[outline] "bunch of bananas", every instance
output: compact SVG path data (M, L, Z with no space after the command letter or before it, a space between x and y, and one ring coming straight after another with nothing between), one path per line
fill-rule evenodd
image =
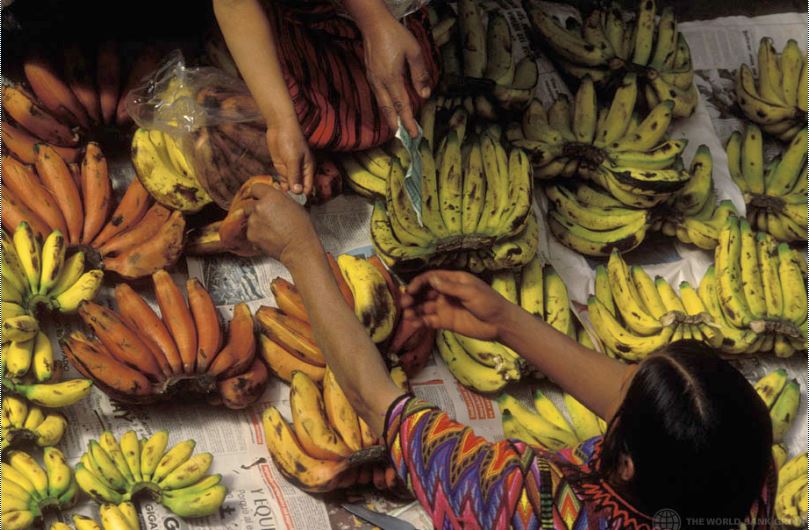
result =
M95 334L96 338L91 338L79 331L75 331L62 341L62 347L68 359L79 372L95 381L105 393L125 403L152 403L183 393L206 394L213 403L222 403L229 408L240 409L250 405L262 394L269 376L265 364L255 356L256 346L253 317L247 305L243 303L235 305L226 340L221 328L218 311L207 290L194 278L187 280L188 304L180 289L164 269L153 274L154 291L163 317L158 316L145 300L126 284L120 284L114 289L118 312L91 302L84 302L79 309L79 315Z
M807 453L802 453L789 460L779 469L775 505L775 513L778 520L784 524L796 527L803 527L807 525L808 517L808 458Z
M141 528L136 506L130 502L124 502L117 505L105 503L99 507L99 516L101 520L101 525L93 519L86 516L76 514L72 515L73 529L67 524L60 522L54 522L49 528L49 530L138 530Z
M447 93L467 93L464 99L470 113L489 120L496 120L500 108L510 109L523 106L531 97L538 79L538 72L534 58L527 56L516 63L512 53L513 40L509 23L502 13L495 11L488 14L486 23L480 6L473 0L462 0L457 3L458 20L448 17L436 29L440 38L442 70L442 87Z
M263 306L256 311L256 318L262 332L260 336L259 351L273 373L282 380L290 383L295 370L306 373L313 381L322 382L325 373L326 361L315 341L308 314L299 293L293 284L282 278L275 278L270 284L278 308ZM335 279L348 306L352 309L371 337L378 344L386 342L393 334L399 319L399 288L388 271L376 255L367 259L350 255L339 255L336 260L330 253L328 258ZM405 343L409 337L402 335L399 340Z
M730 175L743 193L747 207L747 221L757 230L769 233L781 241L807 241L808 219L808 176L807 172L808 136L806 126L797 132L784 152L766 164L764 158L762 133L758 127L749 124L742 135L738 130L733 133L726 145Z
M593 437L603 435L606 430L606 423L569 394L563 393L563 401L571 421L569 422L557 406L538 388L534 391L533 401L535 410L532 410L514 397L505 393L498 397L497 401L502 417L504 433L507 438L520 440L530 445L542 447L551 451L558 451L567 447L573 447Z
M46 447L43 452L43 466L27 453L16 450L4 454L5 461L2 465L2 486L3 496L2 525L4 529L20 530L30 528L41 522L43 513L50 509L63 510L74 505L77 499L79 490L73 471L67 464L63 452L53 447Z
M524 265L535 255L539 236L539 224L532 210L532 189L531 168L526 154L520 149L505 150L501 142L501 135L499 126L490 126L479 135L467 134L467 121L465 117L457 123L439 143L435 160L429 143L425 140L420 146L422 168L421 195L421 219L417 216L405 187L404 172L398 160L394 160L388 178L385 203L377 200L371 218L371 235L376 253L390 266L402 270L416 270L426 267L465 268L477 272L514 268Z
M29 404L26 400L14 395L4 395L2 399L2 426L0 448L4 449L8 446L32 442L41 447L56 446L64 435L67 426L67 422L64 416L58 413L44 410L38 406Z
M800 386L797 380L787 380L787 370L780 368L765 375L753 386L768 407L773 427L773 436L775 444L781 442L789 429L798 412L799 405L801 400Z
M127 431L118 441L111 432L104 432L99 439L90 441L75 470L75 479L81 489L97 502L117 504L131 500L143 491L147 491L152 497L178 516L185 518L204 517L217 512L224 500L227 490L220 482L222 477L218 474L207 474L213 460L211 453L199 453L192 456L195 446L195 440L186 440L167 450L169 437L167 431L158 431L148 439L139 439L135 431Z
M478 340L445 330L437 333L436 338L437 349L449 370L462 385L477 391L489 394L499 392L511 381L520 380L526 368L525 363L513 350L497 342ZM495 290L510 302L517 304L536 317L548 323L560 332L576 338L576 320L571 312L567 288L558 273L549 265L544 266L539 257L534 257L518 274L511 271L500 271L493 273L490 283Z
M175 138L161 131L138 128L133 137L131 147L132 162L139 180L157 202L168 208L188 213L194 213L213 201L197 180L195 171Z
M35 235L43 239L54 230L63 234L67 244L93 248L93 261L102 261L105 270L115 272L125 278L132 279L143 277L161 268L173 265L181 254L185 229L185 221L181 211L173 211L154 201L138 179L132 181L117 207L110 213L113 197L112 185L109 176L107 162L98 144L91 142L86 145L81 165L67 164L56 150L45 144L35 145L35 167L28 166L9 156L3 157L3 226L12 234L24 220L28 223Z
M354 411L332 372L326 367L321 390L316 382L303 372L295 371L292 375L290 390L290 406L293 420L291 426L275 407L270 407L263 413L263 420L266 442L270 454L280 472L297 487L309 492L324 492L372 482L379 490L393 490L396 486L396 475L394 469L383 464L383 446L381 440L374 436L366 423Z
M529 104L522 116L522 139L514 126L510 135L514 144L527 150L534 168L534 178L548 179L560 176L568 177L579 174L596 183L624 205L637 208L651 208L663 202L686 185L690 178L689 172L678 168L679 157L686 146L687 141L667 139L667 130L672 117L672 102L657 103L643 119L634 113L637 97L636 74L627 74L622 81L609 106L600 109L597 103L595 85L590 77L584 78L572 106L567 95L560 95L547 110L536 98Z
M781 54L776 53L771 37L762 37L758 52L757 79L748 64L742 64L737 72L735 89L739 106L745 116L753 122L761 126L764 131L784 142L789 142L807 125L808 81L807 57L799 48L797 42L790 38Z
M3 376L2 381L3 390L22 397L35 405L45 408L59 408L71 405L86 397L90 393L93 383L90 379L76 379L64 381L57 383L42 383L26 384L14 381Z
M545 11L544 7L537 3L526 4L532 25L541 37L540 42L549 49L551 58L572 78L579 79L589 76L596 82L609 87L629 72L642 72L633 81L643 93L649 108L663 102L673 102L672 112L676 118L688 117L693 113L698 101L698 94L693 82L694 74L690 49L683 35L677 28L677 24L672 7L664 8L656 22L657 9L654 0L640 0L635 20L625 21L624 13L615 6L608 9L594 9L582 22L570 19L563 25Z
M707 271L700 283L699 292L701 299L723 338L720 348L727 353L773 352L777 357L788 357L797 351L807 350L807 305L806 282L801 269L798 253L785 243L778 243L771 235L761 232L754 232L746 221L731 217L719 235L719 243L715 250L715 263Z
M691 339L704 341L718 347L722 337L714 328L706 310L695 290L686 282L681 282L678 293L661 277L652 278L644 269L638 266L629 267L617 251L613 251L606 267L600 264L596 269L594 293L588 300L589 317L595 331L609 355L631 361L639 361L671 342Z
M23 220L10 239L4 230L2 234L3 322L3 348L2 357L6 373L13 378L22 378L30 373L35 381L42 383L51 380L54 374L54 356L50 339L40 328L36 314L42 307L64 313L74 313L81 302L94 298L101 285L103 274L101 270L84 271L84 254L80 251L65 259L67 245L64 236L58 230L50 233L43 244L33 232L29 224Z

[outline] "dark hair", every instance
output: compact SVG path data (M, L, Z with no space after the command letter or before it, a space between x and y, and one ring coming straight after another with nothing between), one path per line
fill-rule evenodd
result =
M645 359L631 380L624 399L613 419L604 441L599 471L602 476L615 483L623 454L633 460L634 474L629 483L617 485L631 496L637 508L651 515L662 509L676 510L687 528L689 519L745 519L763 487L771 465L772 428L768 410L752 386L739 371L717 356L714 351L697 341L680 341ZM713 528L703 523L700 528ZM726 524L716 528L735 526Z

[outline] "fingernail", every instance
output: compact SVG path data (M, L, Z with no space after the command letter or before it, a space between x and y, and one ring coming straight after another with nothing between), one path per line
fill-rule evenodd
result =
M427 87L423 87L420 92L420 95L424 98L428 98L430 95L430 89Z
M302 189L302 186L299 184L295 184L293 187L294 194L295 193L301 193Z

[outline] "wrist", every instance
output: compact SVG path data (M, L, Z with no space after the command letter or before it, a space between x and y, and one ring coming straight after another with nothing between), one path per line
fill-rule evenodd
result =
M324 258L325 252L316 234L312 233L307 237L299 238L297 243L288 245L281 253L278 260L287 268L294 277L298 274L305 273L305 270L319 259Z
M503 342L506 338L512 334L519 324L520 317L524 311L516 304L509 303L507 302L499 313L498 319L494 323L496 330L498 341Z

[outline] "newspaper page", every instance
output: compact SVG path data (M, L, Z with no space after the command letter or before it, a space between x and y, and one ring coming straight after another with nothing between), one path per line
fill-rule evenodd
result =
M233 411L185 397L157 406L142 407L121 405L94 388L89 398L65 410L69 426L62 447L70 463L75 465L91 440L107 429L118 437L130 429L145 437L163 428L169 431L171 445L192 437L197 442L196 451L215 454L211 473L221 473L230 493L218 513L206 518L184 521L151 499L136 499L144 529L183 529L310 530L371 528L339 506L346 500L363 503L369 508L399 516L419 529L431 527L430 520L415 502L381 496L366 488L324 496L305 494L284 478L275 467L264 444L260 415L267 406L275 406L290 420L288 386L273 377L262 399L244 411ZM783 14L753 18L733 17L686 23L679 25L691 46L701 100L694 117L675 123L675 135L689 138L686 163L700 144L710 146L714 161L714 178L719 197L733 200L739 211L744 211L743 199L728 173L723 145L731 131L742 126L732 110L733 73L741 62L754 63L760 36L770 35L779 49L789 37L806 43L806 15ZM223 255L187 258L187 271L177 275L198 277L210 291L224 319L229 319L235 303L245 302L254 310L263 305L275 305L269 282L278 275L290 279L288 271L276 261L265 257L247 258ZM491 441L503 439L500 413L494 401L463 388L436 355L411 383L415 395L432 402ZM371 206L359 196L347 195L312 209L312 219L327 251L337 253L370 254L369 228ZM643 265L650 273L663 276L673 284L686 279L695 285L713 259L711 253L696 250L663 238L652 237L638 250L626 257L630 263ZM504 12L513 32L516 60L529 55L537 60L540 77L535 96L548 105L560 93L570 93L548 60L529 46L529 22L519 0L486 0L484 10ZM580 256L558 243L546 230L541 230L539 254L556 268L567 284L575 313L587 324L585 302L593 283L593 269L598 262ZM769 356L748 358L736 363L752 382L777 366L785 366L800 382L806 397L806 358L778 359ZM534 388L540 388L559 406L561 395L549 381L530 379L508 389L511 394L529 405ZM804 450L807 442L805 401L787 441L791 455ZM128 181L134 176L128 161L110 166L116 181ZM97 516L97 506L86 498L70 512ZM572 7L541 1L551 14L577 15ZM55 337L77 323L67 318L48 331ZM544 195L537 190L535 211L543 217L547 207ZM66 378L79 375L63 361ZM149 288L139 289L154 306Z

